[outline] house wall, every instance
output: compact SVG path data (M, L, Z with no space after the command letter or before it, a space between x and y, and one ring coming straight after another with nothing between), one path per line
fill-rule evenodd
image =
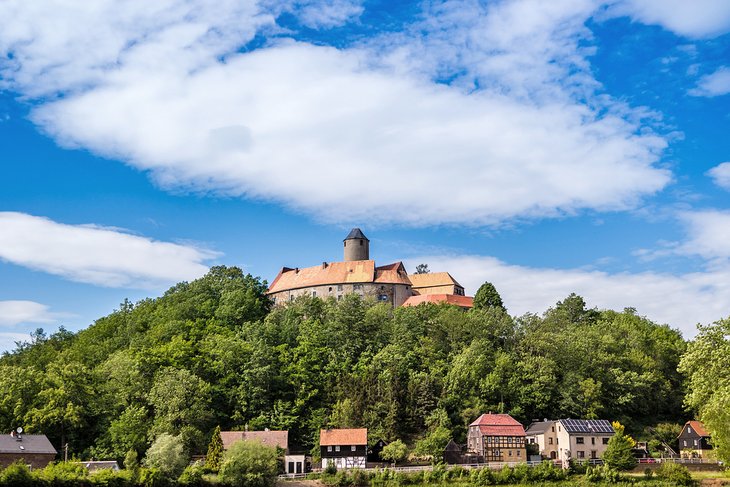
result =
M305 473L306 465L306 459L304 454L297 455L285 455L284 460L284 465L285 473L290 474Z
M467 451L475 453L482 457L484 454L482 439L480 431L478 426L470 426L468 431L467 444Z
M540 454L543 458L558 459L558 438L556 432L556 425L554 422L543 434L527 435L526 437L528 444L532 439L538 445Z
M607 447L606 441L613 435L609 434L568 434L561 425L557 422L556 429L558 448L558 459L562 461L566 467L569 460L581 461L600 458ZM584 443L579 443L581 438Z
M404 284L357 283L348 283L346 284L330 284L283 291L276 293L272 293L270 296L276 304L282 305L295 299L300 296L315 296L324 299L331 297L339 300L346 294L356 293L363 297L370 297L380 302L386 302L396 307L401 306L406 299L412 295L411 287Z
M463 288L459 288L454 285L443 285L441 286L417 287L414 288L418 293L422 295L439 294L453 294L464 295Z
M367 459L367 445L354 445L354 450L352 445L339 445L335 446L321 446L322 468L326 468L329 464L334 464L338 469L355 468L365 468Z
M39 454L17 453L0 453L0 468L4 468L19 460L23 461L26 464L31 465L32 468L37 469L43 468L55 459L56 454Z

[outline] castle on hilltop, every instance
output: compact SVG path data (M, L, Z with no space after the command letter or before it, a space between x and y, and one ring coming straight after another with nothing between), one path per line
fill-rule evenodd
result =
M471 308L473 299L465 295L463 287L447 272L408 274L402 261L382 266L376 266L369 256L369 240L359 228L353 228L344 240L344 261L328 263L306 268L293 268L283 267L269 287L268 294L276 304L283 304L303 295L324 298L330 297L340 300L344 294L354 293L364 297L372 297L381 302L389 303L393 306L412 306L426 302L451 304L464 308Z

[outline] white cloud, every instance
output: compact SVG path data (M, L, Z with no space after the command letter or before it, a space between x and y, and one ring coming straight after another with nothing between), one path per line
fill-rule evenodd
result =
M70 315L62 313L51 312L48 306L33 301L23 300L6 300L0 302L0 326L14 326L20 324L36 323L40 324L56 322L59 319Z
M689 238L676 249L678 253L689 255L697 255L709 260L721 259L723 264L727 264L730 259L730 211L705 210L701 211L685 212L680 214L680 218L687 227Z
M567 0L549 5L535 0L514 2L484 10L470 2L442 6L447 28L437 22L428 41L408 35L346 50L283 41L251 52L237 53L232 46L247 42L268 20L251 4L244 13L231 2L224 3L224 25L203 3L171 1L158 22L142 8L123 10L119 20L105 8L87 8L81 16L52 4L43 16L65 27L49 34L50 25L32 23L36 7L26 7L27 2L5 2L17 11L13 23L35 25L22 35L0 29L0 38L9 38L17 63L6 73L16 88L29 94L72 91L57 101L47 99L32 112L32 119L64 145L86 148L146 171L162 186L277 201L327 221L387 221L418 225L440 223L493 223L516 217L540 217L570 214L586 209L621 210L662 189L672 179L668 171L655 166L667 141L642 127L642 111L589 96L596 86L579 43L591 35L583 24L596 4L588 0ZM431 80L459 66L469 66L480 87L475 91L458 82L449 87ZM109 23L114 41L96 43ZM397 67L393 60L407 51L411 60ZM459 49L449 49L449 39L461 39ZM387 42L398 46L381 55ZM440 198L426 196L438 187ZM477 19L459 29L461 20ZM454 51L460 59L447 58Z
M363 0L339 0L319 1L306 0L302 1L295 1L293 9L302 24L308 27L316 29L321 28L330 28L340 26L357 18L363 13L364 9L362 5Z
M216 256L214 252L189 246L159 241L126 233L121 230L87 225L69 225L55 222L45 218L14 212L0 212L0 259L14 264L60 276L76 281L111 287L156 288L180 281L201 277L208 269L204 262Z
M695 96L712 97L724 95L730 93L730 68L723 66L715 71L715 72L700 78L695 88L689 90L689 94Z
M13 350L16 342L25 342L30 341L31 338L29 334L25 333L9 332L4 332L0 331L0 353Z
M646 24L657 25L683 36L694 38L704 38L718 36L730 31L730 2L723 0L617 0L612 8L616 14L629 15L635 20Z
M724 162L706 172L713 180L715 184L723 188L723 189L730 190L730 162Z
M485 280L494 283L511 315L521 315L528 312L540 314L573 292L583 296L589 307L621 310L627 307L635 307L639 313L658 323L665 323L681 330L685 337L694 336L696 323L710 323L730 315L730 267L726 266L721 268L676 276L668 274L651 272L639 273L612 273L574 269L535 268L506 264L493 257L481 256L422 256L408 261L409 269L419 262L427 262L433 271L449 270L472 295Z

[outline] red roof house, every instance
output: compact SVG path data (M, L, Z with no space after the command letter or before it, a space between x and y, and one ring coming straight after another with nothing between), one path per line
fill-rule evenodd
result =
M481 415L469 425L467 449L482 457L487 462L526 462L525 431L523 425L507 414L494 414L490 413Z

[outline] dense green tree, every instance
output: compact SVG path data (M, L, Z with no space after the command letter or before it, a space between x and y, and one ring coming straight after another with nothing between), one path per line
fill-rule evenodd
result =
M244 441L235 442L225 454L220 469L220 475L223 480L231 484L246 487L271 487L275 486L278 466L277 461L277 449L266 446L259 441Z
M689 345L687 352L682 358L679 369L688 376L688 394L686 398L686 404L698 413L705 426L711 434L713 446L719 459L730 463L730 373L730 317L708 325L698 325L699 333Z
M390 461L395 465L406 458L408 453L408 449L405 443L398 439L389 443L388 445L384 446L380 454L380 457L385 460Z
M414 449L415 454L431 457L433 463L438 463L442 461L446 446L452 437L449 429L443 426L437 426L432 430L422 439L417 442Z
M475 309L483 309L491 307L495 307L505 309L502 299L493 284L489 282L486 282L481 285L474 296L473 305Z
M183 440L178 436L163 433L157 437L147 451L144 461L145 466L158 470L168 479L175 479L181 474L185 467L189 462L190 457L185 450Z

